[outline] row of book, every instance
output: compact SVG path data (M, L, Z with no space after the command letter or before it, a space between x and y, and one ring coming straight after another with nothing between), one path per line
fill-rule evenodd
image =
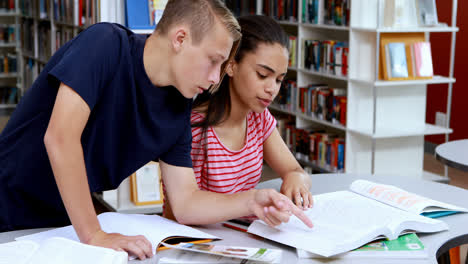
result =
M272 17L278 20L294 22L298 22L298 17L297 13L298 7L298 0L262 0L262 14ZM251 1L254 2L256 1Z
M273 103L273 105L275 105L282 109L293 112L296 111L297 107L296 99L297 97L297 82L293 80L287 79L289 80L284 80L278 94L275 99Z
M97 17L99 13L99 0L52 0L54 1L46 0L20 0L20 8L23 15L31 17L37 17L41 19L51 19L51 10L53 10L54 21L58 22L70 24L78 26L88 26L97 22L98 21ZM53 9L51 9L51 5L53 5Z
M18 93L18 89L17 87L1 86L0 87L0 104L16 104L17 102Z
M346 127L346 112L347 104L346 89L338 88L331 88L326 84L311 84L307 86L299 88L299 95L298 110L303 113L321 120L329 121L335 124L340 124Z
M0 55L0 73L16 73L17 71L17 57L16 53L10 53L6 54Z
M38 34L37 32L38 41L36 46L34 42L34 37L35 27L33 21L25 19L22 24L21 44L26 56L32 57L36 57L44 61L46 61L50 58L52 54L51 37L51 30L49 22L42 21L38 24L37 28ZM56 31L59 32L60 30Z
M350 12L351 0L303 0L302 16L302 20L306 23L317 24L321 24L341 26L349 26L350 20Z
M74 4L73 0L55 0L54 3L54 10L53 8L54 16L54 20L61 23L72 24L76 23L75 22L74 15Z
M59 29L57 29L55 33L56 35L56 44L55 46L57 51L61 46L62 46L69 41L74 37L73 30L74 29L63 27L65 28Z
M33 21L29 19L22 19L21 24L21 44L23 52L24 52L32 56L35 54L34 35L35 29Z
M13 43L16 41L15 36L15 26L7 24L0 24L0 43Z
M0 0L0 12L15 12L16 10L15 4L15 0Z
M387 80L416 79L425 79L433 77L433 67L431 51L431 46L429 42L417 42L413 43L397 42L391 42L384 45L384 50L381 52L385 55L382 59L382 64L384 72L384 79Z
M27 59L23 61L24 65L23 70L24 68L23 77L24 87L25 91L31 87L34 81L35 81L39 74L42 70L44 66L43 64L32 59Z
M44 22L45 23L40 23L38 27L38 51L37 55L40 60L46 61L50 58L52 54L51 41L51 29L48 23Z
M326 170L334 172L344 172L345 150L345 142L344 138L335 134L329 133L323 130L311 129L300 129L296 128L295 123L288 118L281 119L278 119L277 126L280 134L291 151L293 152L297 159L309 162Z
M297 88L297 83L293 80L285 80L275 100L273 105L281 109L293 112L299 112L318 119L328 121L335 124L340 124L346 127L346 114L347 104L346 89L338 88L332 88L325 84L312 84L302 87Z
M348 42L342 42L331 40L321 40L303 39L301 48L303 52L302 64L305 69L307 69L322 73L331 74L339 76L347 76L348 72L348 61L349 47Z

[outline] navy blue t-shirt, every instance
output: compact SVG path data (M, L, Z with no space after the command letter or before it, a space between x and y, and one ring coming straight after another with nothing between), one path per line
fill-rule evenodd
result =
M69 220L57 188L44 143L44 137L51 115L59 86L62 81L80 95L92 110L81 137L87 174L91 192L115 189L127 177L151 160L161 160L174 166L192 167L190 154L191 146L191 130L190 125L191 99L186 98L173 86L157 87L152 84L146 74L143 63L143 52L147 36L134 34L119 24L102 23L91 26L57 51L47 64L37 79L21 100L7 125L0 136L0 231L69 224Z

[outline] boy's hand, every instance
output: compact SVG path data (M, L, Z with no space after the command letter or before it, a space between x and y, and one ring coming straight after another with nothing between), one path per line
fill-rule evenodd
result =
M254 199L250 201L248 205L251 212L266 223L271 226L276 226L284 222L288 222L291 215L295 215L297 217L306 225L312 229L313 225L309 218L304 214L304 212L293 204L292 201L285 196L272 189L261 189L259 190L255 190Z
M281 186L280 192L286 196L290 199L295 203L298 208L305 209L313 207L313 199L312 195L309 190L311 186L310 185L310 177L301 173L291 173L283 177L283 182Z
M106 233L100 230L94 234L94 235L88 243L89 245L98 246L102 247L109 248L119 251L126 251L130 255L136 256L141 260L153 257L152 244L143 236L125 236L121 234L117 233Z

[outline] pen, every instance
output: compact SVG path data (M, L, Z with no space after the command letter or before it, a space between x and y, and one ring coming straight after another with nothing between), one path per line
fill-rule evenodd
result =
M188 243L196 244L200 244L214 241L211 239L205 239L203 240L199 240L187 242ZM170 247L162 246L157 249L157 251L165 250L170 249L171 249Z

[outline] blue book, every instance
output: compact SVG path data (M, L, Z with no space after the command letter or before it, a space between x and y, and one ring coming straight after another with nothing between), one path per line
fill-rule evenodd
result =
M131 29L154 29L156 25L151 25L150 13L148 0L143 1L139 0L126 0L126 18L127 26Z
M390 43L386 45L387 70L391 78L408 78L408 71L406 58L406 54L405 43Z

